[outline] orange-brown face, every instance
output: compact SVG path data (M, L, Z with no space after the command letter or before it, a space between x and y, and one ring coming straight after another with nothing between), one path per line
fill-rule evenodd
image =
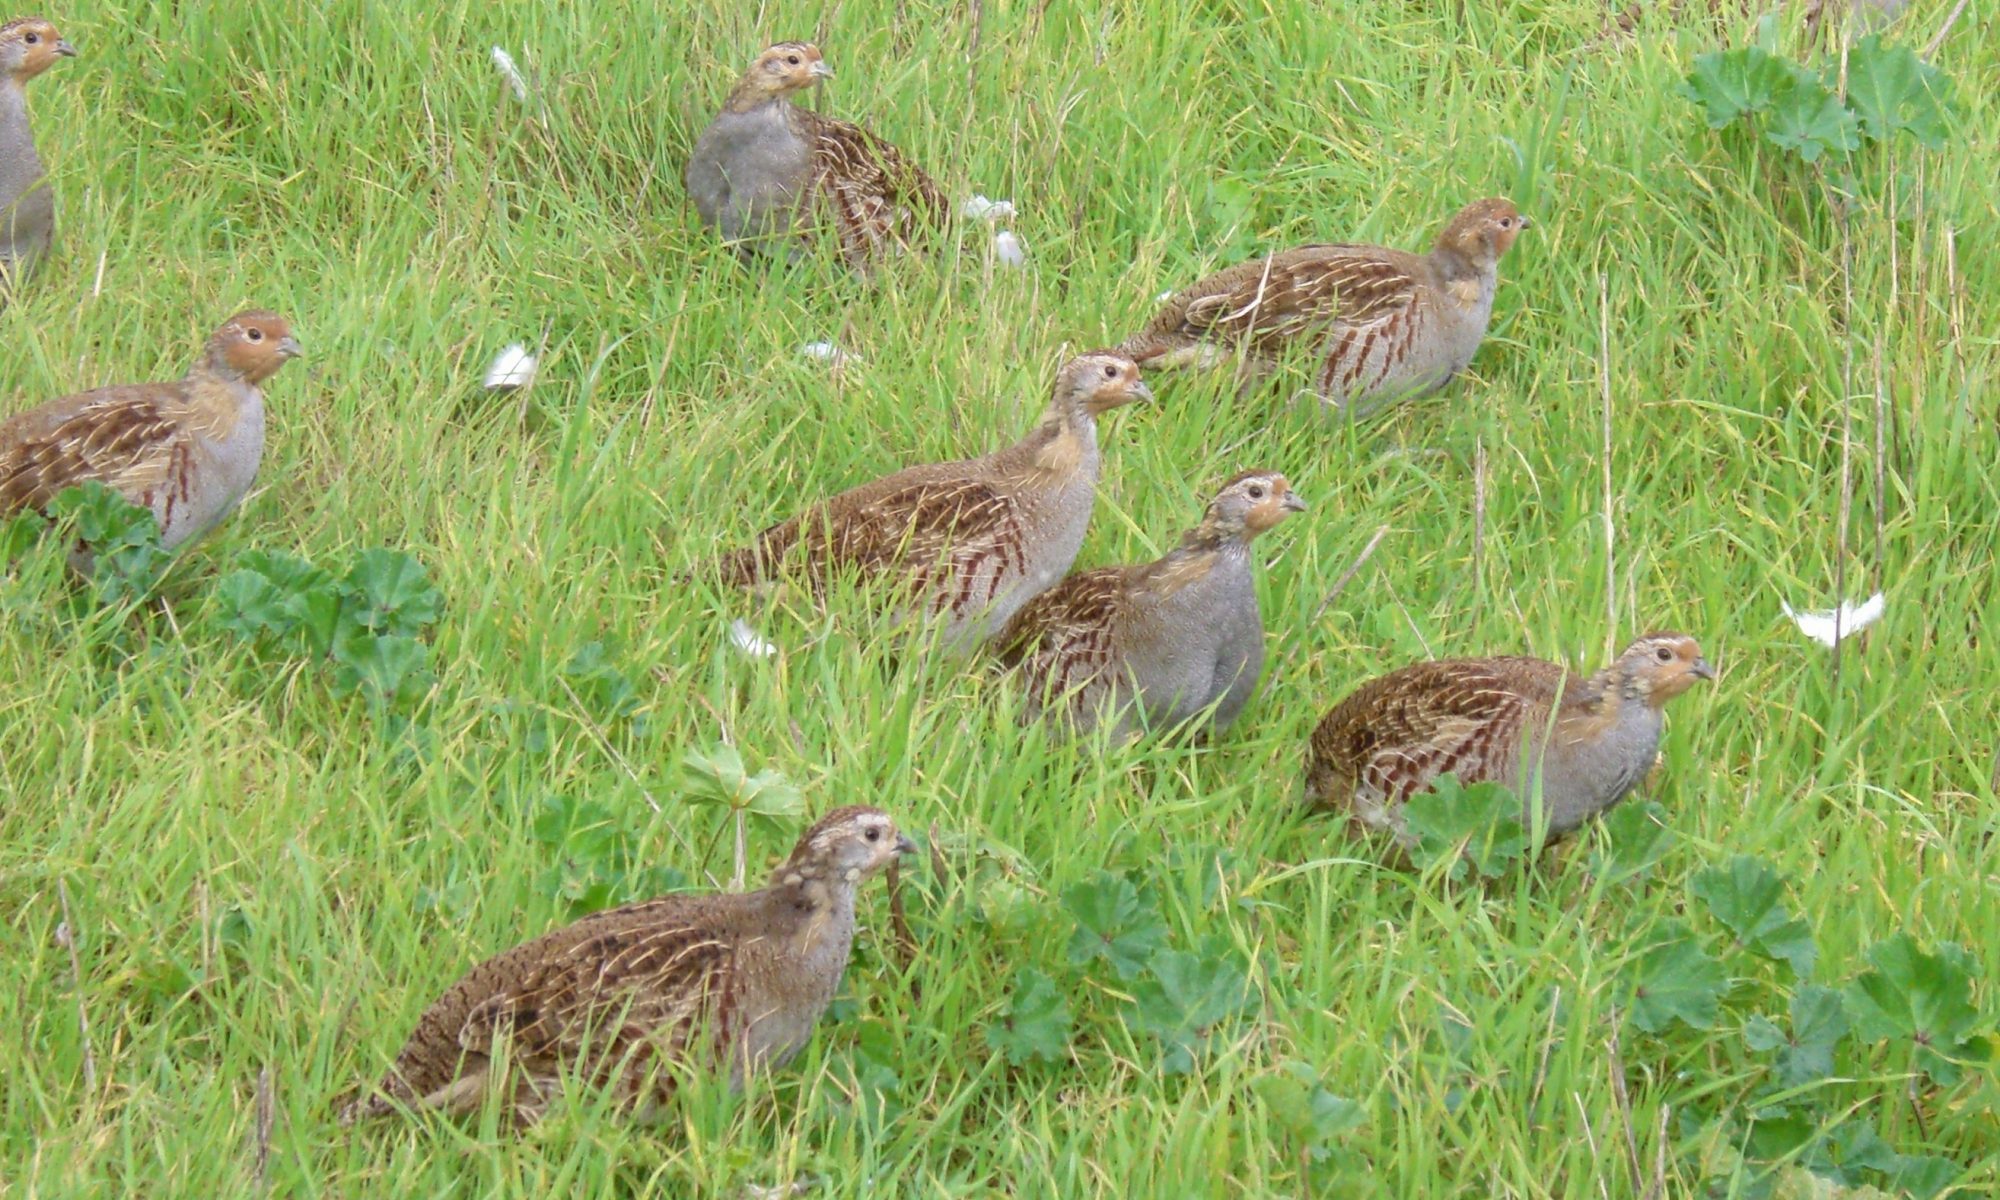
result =
M276 313L260 310L250 310L233 317L212 336L209 342L210 352L231 370L253 385L260 384L274 375L289 361L302 355L302 350L287 321Z
M1703 656L1697 643L1690 637L1676 633L1653 633L1641 638L1626 649L1621 657L1631 678L1638 683L1650 702L1657 706L1682 694L1700 680L1713 680L1717 673Z
M1287 479L1281 473L1247 472L1229 485L1219 499L1233 500L1242 512L1242 523L1254 536L1274 528L1292 514L1307 509L1306 501L1292 490Z
M775 97L788 95L810 87L833 75L833 69L825 63L819 49L810 43L789 42L774 45L762 52L745 76L742 85L762 95Z
M1073 395L1080 395L1086 410L1094 416L1131 403L1150 401L1154 396L1141 379L1138 366L1129 358L1112 352L1100 351L1080 356L1064 365L1060 377L1061 389Z
M37 18L22 18L0 25L0 74L22 83L39 75L62 58L75 56L77 52L48 21Z
M1511 201L1503 198L1489 198L1473 202L1456 214L1439 240L1471 258L1497 260L1509 250L1520 233L1532 224Z

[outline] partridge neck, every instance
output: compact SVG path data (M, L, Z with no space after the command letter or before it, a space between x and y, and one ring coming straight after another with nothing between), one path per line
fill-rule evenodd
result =
M1497 272L1496 262L1488 255L1469 255L1454 245L1440 243L1429 256L1433 269L1441 282L1446 284L1473 281L1483 283Z
M746 79L738 83L729 94L723 106L723 112L741 115L769 107L784 106L791 107L788 97L782 94L773 94L753 81Z
M40 176L41 170L28 120L25 92L20 82L10 77L0 78L0 181L12 181L18 177L31 180Z

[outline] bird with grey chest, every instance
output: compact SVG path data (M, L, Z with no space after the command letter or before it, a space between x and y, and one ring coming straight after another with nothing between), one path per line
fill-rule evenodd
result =
M495 1097L519 1127L539 1121L568 1078L582 1079L640 1117L651 1115L672 1096L684 1069L721 1074L738 1090L753 1073L783 1066L805 1046L844 977L856 929L855 894L864 881L913 848L882 810L857 805L832 811L807 830L764 889L739 895L674 895L595 913L477 964L428 1006L380 1082L336 1102L342 1124L405 1110L467 1115Z
M63 489L93 481L112 488L133 504L150 510L158 523L163 546L172 549L200 538L232 512L256 479L265 444L264 384L301 351L288 322L276 313L254 310L237 314L215 331L185 377L179 381L106 387L54 400L0 422L0 518L25 510L42 510ZM87 555L72 558L79 570L89 573Z
M1508 199L1488 198L1465 206L1448 222L1429 253L1420 255L1381 246L1346 244L1304 246L1228 267L1171 296L1147 325L1119 346L1145 369L1205 368L1235 363L1246 395L1276 371L1293 348L1303 348L1317 358L1316 390L1323 403L1359 417L1395 402L1435 393L1468 366L1488 331L1496 291L1498 263L1530 223Z
M48 22L39 18L18 18L0 25L0 300L12 282L18 282L48 250L54 235L54 203L29 121L26 86L62 58L76 56L76 49Z
M1522 796L1523 822L1533 828L1540 817L1550 835L1566 834L1629 795L1657 760L1666 703L1716 674L1691 637L1663 631L1635 639L1608 667L1585 677L1538 658L1514 656L1448 660L1414 664L1367 682L1329 711L1311 734L1305 793L1314 806L1345 811L1359 827L1390 830L1400 843L1410 844L1405 805L1449 771L1462 783L1498 782Z
M1152 398L1135 365L1122 355L1099 351L1082 354L1061 366L1043 420L1021 441L978 458L913 466L845 491L761 532L753 545L723 555L714 572L728 586L763 590L777 578L795 578L818 593L841 577L892 589L889 602L900 615L934 618L941 624L940 644L948 653L975 650L1032 598L1056 584L1074 564L1094 508L1101 463L1096 427L1104 413Z
M834 74L816 46L791 41L766 48L732 89L720 112L697 138L684 172L685 188L703 222L740 250L791 259L810 248L818 236L830 237L849 266L864 273L878 259L917 244L945 223L946 205L942 192L927 174L886 141L858 125L821 116L794 103L794 97Z
M994 642L1001 661L1017 668L1031 692L1031 714L1054 709L1062 724L1084 733L1109 720L1120 740L1141 730L1181 728L1209 713L1206 730L1219 733L1233 723L1255 691L1263 663L1263 630L1253 576L1252 541L1307 505L1280 473L1252 470L1232 478L1214 496L1201 523L1162 559L1143 565L1102 568L1073 575L1023 608Z

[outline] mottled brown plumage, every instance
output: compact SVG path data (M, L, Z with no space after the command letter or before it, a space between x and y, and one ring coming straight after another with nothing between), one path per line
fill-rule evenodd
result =
M1523 795L1524 819L1532 823L1535 787L1550 833L1563 834L1622 799L1638 784L1657 757L1665 704L1698 681L1715 676L1693 639L1677 633L1652 633L1633 642L1612 665L1586 678L1528 656L1433 661L1406 667L1366 683L1328 713L1311 735L1306 790L1314 805L1347 810L1363 826L1389 829L1404 839L1403 805L1444 773L1453 772L1462 783L1498 781Z
M1497 280L1497 263L1529 221L1505 199L1486 199L1467 206L1448 223L1430 254L1419 255L1377 246L1349 244L1305 246L1232 266L1172 296L1148 325L1120 346L1146 369L1214 366L1240 359L1247 389L1276 368L1292 346L1308 347L1319 360L1316 390L1326 402L1359 411L1439 389L1468 364L1487 331Z
M168 548L201 536L232 510L255 478L264 445L263 384L301 351L284 317L255 309L233 317L210 337L202 354L184 378L175 382L107 387L55 400L0 423L0 517L26 509L43 509L60 490L89 481L103 483L155 515Z
M1021 442L977 459L915 466L843 493L763 532L753 546L724 556L716 570L729 586L755 586L783 573L796 576L818 591L841 575L893 581L901 602L943 619L945 643L964 649L983 641L1030 599L1055 583L1071 566L1082 541L1094 502L1099 466L1096 424L1102 413L1151 396L1128 358L1095 351L1063 365L1042 423Z
M596 913L477 964L428 1007L380 1083L338 1103L343 1124L405 1109L470 1114L496 1091L518 1125L538 1120L567 1078L581 1078L641 1114L672 1097L680 1070L724 1073L737 1089L752 1072L780 1067L804 1046L844 975L855 928L854 901L859 884L911 847L881 810L858 806L833 810L807 831L764 889L739 895L675 895Z
M1280 473L1252 470L1236 476L1219 489L1200 524L1163 558L1147 564L1102 568L1073 575L1023 608L994 642L1001 661L1019 670L1035 702L1031 716L1055 708L1080 733L1109 720L1120 739L1146 728L1171 730L1211 713L1208 731L1227 730L1253 694L1263 662L1263 629L1256 596L1251 546L1254 538L1307 506Z
M947 202L932 179L892 145L861 126L821 116L794 103L793 97L834 74L815 45L794 42L775 45L764 51L732 90L722 109L697 140L683 177L700 216L727 240L746 249L792 255L822 233L833 238L849 265L863 270L881 256L919 243L945 223Z

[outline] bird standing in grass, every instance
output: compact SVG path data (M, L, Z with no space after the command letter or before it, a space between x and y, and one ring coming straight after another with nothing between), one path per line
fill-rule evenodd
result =
M996 641L1002 661L1018 667L1041 708L1057 707L1079 733L1110 720L1122 739L1144 727L1166 729L1183 726L1213 709L1208 726L1216 733L1229 728L1254 692L1263 661L1263 629L1255 589L1252 540L1307 506L1281 473L1247 470L1224 485L1211 502L1201 523L1161 560L1142 565L1103 568L1073 575L1023 608Z
M1498 782L1523 796L1523 822L1534 828L1537 795L1550 835L1566 834L1627 796L1656 762L1666 703L1715 673L1691 637L1663 631L1633 641L1611 665L1585 678L1530 656L1433 661L1406 667L1366 683L1329 712L1311 734L1306 790L1309 801L1320 807L1345 809L1361 826L1390 830L1407 844L1404 806L1411 797L1429 790L1436 777L1451 771L1461 783Z
M252 310L234 316L210 337L200 358L180 381L107 387L58 399L0 422L0 518L27 509L41 510L63 489L91 481L102 483L154 514L167 549L201 537L234 510L255 479L265 444L265 416L261 386L301 352L287 321L275 313Z
M792 257L817 234L831 236L850 267L863 271L886 253L904 250L944 224L947 203L935 182L893 146L860 126L820 116L793 103L793 97L834 74L815 45L790 41L765 49L731 91L722 109L697 139L683 177L702 221L741 248Z
M671 1098L681 1069L726 1073L734 1089L759 1069L780 1067L804 1047L843 978L855 931L855 898L861 883L912 847L882 810L849 806L830 812L805 833L765 888L742 895L676 895L601 911L475 965L426 1009L380 1083L338 1103L342 1124L406 1109L468 1114L496 1091L518 1126L537 1122L569 1076L609 1089L614 1100L643 1113Z
M1393 401L1434 393L1467 367L1488 329L1497 283L1497 265L1529 222L1509 200L1494 198L1468 204L1451 220L1427 255L1356 244L1305 246L1229 267L1172 296L1149 324L1119 347L1147 369L1209 367L1239 361L1246 392L1276 370L1289 349L1306 345L1319 360L1315 388L1323 401L1361 416Z
M76 50L47 20L20 17L0 25L0 291L23 276L48 249L53 238L54 206L28 118L26 85L62 58L76 56Z
M784 574L798 575L818 591L841 575L893 580L915 607L943 619L946 646L965 650L984 642L1027 602L1057 582L1075 562L1093 509L1100 466L1096 421L1107 411L1152 398L1135 365L1121 354L1093 351L1062 365L1044 419L1026 439L980 458L911 467L838 495L762 532L753 546L725 555L717 568L724 584L755 587Z

